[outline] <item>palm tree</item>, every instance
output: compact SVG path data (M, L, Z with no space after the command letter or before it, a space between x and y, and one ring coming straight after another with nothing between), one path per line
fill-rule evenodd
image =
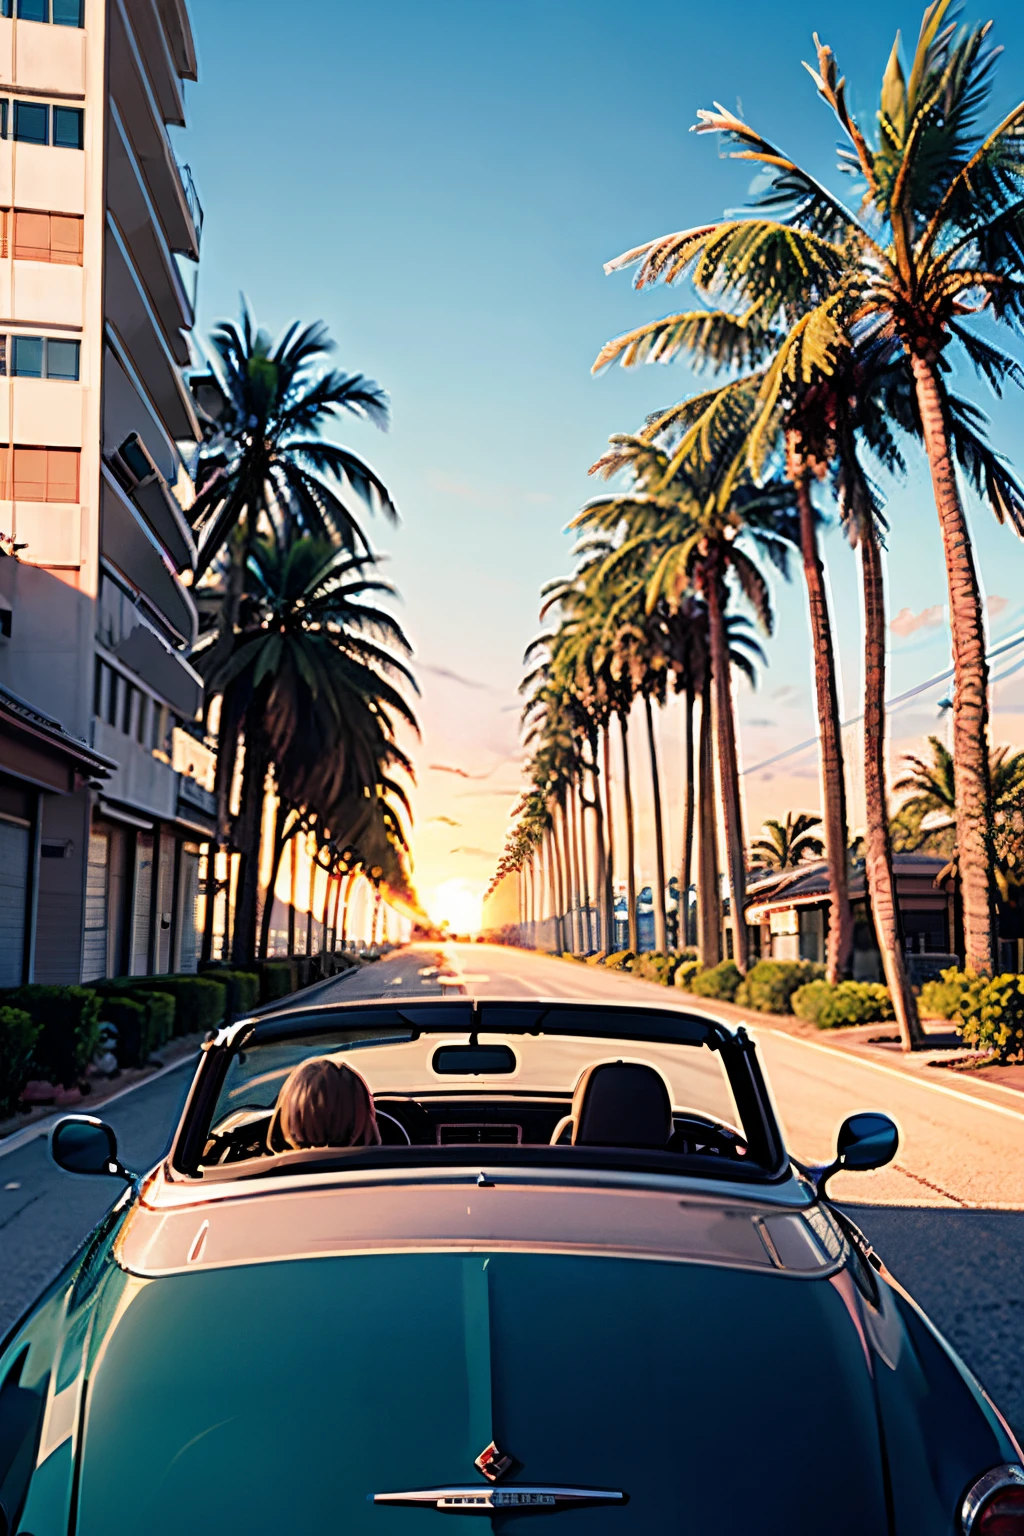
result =
M797 372L829 374L853 338L874 340L904 357L912 376L918 429L928 456L947 569L954 658L953 740L967 957L982 972L993 964L987 680L983 617L974 556L955 474L955 458L998 516L1024 533L1024 494L1014 476L978 434L979 417L949 392L944 354L954 343L998 394L1007 381L1024 382L1020 365L966 323L979 311L1017 329L1022 319L1024 200L1021 196L1023 103L985 135L976 124L990 97L995 59L988 26L958 29L950 23L955 0L936 0L926 11L909 72L903 68L897 39L883 80L877 133L872 144L850 113L832 50L817 43L817 69L810 71L846 137L845 164L862 182L862 213L853 215L819 183L734 115L719 109L701 115L701 130L722 133L737 147L732 152L765 168L760 205L767 215L684 232L628 254L673 278L690 268L705 287L741 300L759 326L785 322L790 331L775 373L774 388Z
M824 850L823 839L815 834L814 829L822 825L822 817L812 814L787 812L785 823L770 818L763 824L768 836L754 841L751 846L751 855L753 860L769 869L779 871L795 868L809 858L820 858Z
M244 724L245 744L240 814L235 841L241 855L232 950L235 963L247 963L255 954L262 810L270 764L287 786L315 766L321 803L330 804L348 783L376 784L383 747L406 768L408 763L394 745L394 717L416 730L415 718L397 684L416 685L401 655L409 652L408 642L393 618L365 597L392 591L387 584L370 577L373 558L338 550L329 541L293 535L283 543L273 534L254 537L247 567L247 593L226 656L214 630L196 648L196 662L210 688L224 694L226 708L235 706Z
M745 858L727 613L730 579L734 579L766 633L772 632L773 616L767 583L746 544L766 554L784 575L787 569L787 538L792 543L791 491L775 481L762 488L745 481L730 487L727 500L722 499L713 471L697 479L682 463L674 467L667 450L632 437L613 437L612 448L591 470L607 478L622 471L631 475L632 486L629 494L594 498L578 516L575 523L622 539L605 563L609 573L640 558L647 566L646 605L649 611L661 600L672 610L694 589L702 597L707 613L711 684L728 857L735 964L746 970Z
M398 513L383 481L359 454L321 438L337 414L348 413L386 430L389 413L387 395L372 379L323 369L333 346L323 325L291 325L275 345L254 323L246 306L239 324L224 322L211 335L214 359L208 372L192 375L192 388L200 405L205 434L196 471L197 494L189 514L200 550L194 576L201 613L216 610L218 650L211 663L215 670L227 661L244 596L247 561L257 535L275 528L284 538L299 529L351 551L369 552L354 509L360 503L395 519ZM228 842L228 805L241 729L237 698L220 700L216 784L219 844Z

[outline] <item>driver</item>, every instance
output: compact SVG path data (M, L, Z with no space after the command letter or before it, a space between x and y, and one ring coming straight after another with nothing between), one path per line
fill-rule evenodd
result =
M381 1145L371 1091L362 1076L350 1067L325 1057L316 1057L308 1060L293 1069L282 1086L273 1120L271 1145L282 1142L290 1149Z

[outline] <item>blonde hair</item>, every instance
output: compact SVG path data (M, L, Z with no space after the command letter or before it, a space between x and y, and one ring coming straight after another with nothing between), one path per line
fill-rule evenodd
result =
M274 1118L282 1140L291 1149L380 1145L381 1140L370 1089L361 1075L348 1066L325 1057L306 1060L290 1072L280 1091Z

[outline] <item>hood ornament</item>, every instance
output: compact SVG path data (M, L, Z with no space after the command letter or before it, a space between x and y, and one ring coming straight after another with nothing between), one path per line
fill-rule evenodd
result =
M497 1481L518 1464L513 1457L500 1450L493 1440L474 1461L474 1465L487 1480L493 1483Z
M431 1508L444 1512L486 1515L503 1510L549 1512L560 1509L598 1505L625 1505L628 1496L619 1491L540 1485L517 1485L500 1488L475 1485L379 1493L373 1495L373 1503L383 1505L401 1505Z

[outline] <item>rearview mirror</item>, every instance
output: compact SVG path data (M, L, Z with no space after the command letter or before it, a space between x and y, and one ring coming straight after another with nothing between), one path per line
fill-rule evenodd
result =
M434 1053L432 1060L432 1070L438 1075L483 1075L488 1076L515 1073L518 1058L509 1046L502 1044L483 1045L472 1043L467 1045L440 1046Z
M115 1175L130 1183L134 1177L118 1161L116 1135L111 1127L96 1117L83 1115L73 1115L62 1118L53 1126L50 1139L51 1156L57 1165L66 1171L78 1174L95 1175Z
M899 1147L899 1131L892 1119L884 1113L875 1111L863 1111L848 1117L840 1127L837 1138L837 1149L835 1161L819 1172L816 1181L818 1195L824 1195L827 1182L838 1170L865 1171L879 1168L891 1162Z

